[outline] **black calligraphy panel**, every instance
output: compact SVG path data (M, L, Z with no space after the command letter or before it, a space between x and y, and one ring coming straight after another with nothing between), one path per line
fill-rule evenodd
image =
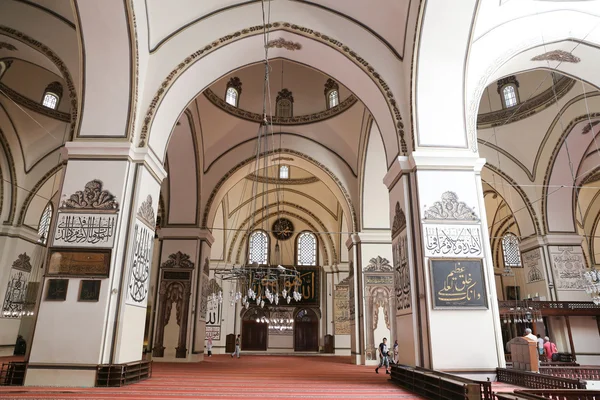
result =
M65 301L67 294L69 279L49 279L47 282L46 301Z
M431 261L431 274L434 308L488 308L482 260L478 259L474 260L449 260L435 259Z
M99 300L101 284L101 280L82 280L80 283L80 289L78 299L78 301L83 302L96 302Z

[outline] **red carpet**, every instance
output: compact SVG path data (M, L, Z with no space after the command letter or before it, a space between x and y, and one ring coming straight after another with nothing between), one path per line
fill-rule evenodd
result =
M121 388L93 388L89 389L61 388L0 387L0 398L17 399L92 399L96 400L121 399L167 399L171 400L190 399L300 399L304 398L321 399L414 399L420 398L392 384L382 368L377 375L372 367L356 366L349 363L349 357L243 356L239 359L233 359L228 355L216 355L200 363L153 363L153 378L142 382Z

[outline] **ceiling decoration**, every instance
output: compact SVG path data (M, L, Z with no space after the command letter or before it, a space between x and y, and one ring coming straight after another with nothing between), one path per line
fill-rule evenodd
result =
M572 53L561 50L552 50L554 51L547 52L543 54L536 56L531 59L533 61L552 61L574 63L578 63L582 60L578 57L573 55Z
M477 115L477 128L486 128L504 125L524 119L541 111L553 104L567 94L575 85L576 81L564 76L557 80L554 86L547 89L538 95L520 103L517 110L512 109L504 109ZM498 81L498 88L500 88L500 81Z
M280 37L280 38L273 40L272 40L267 43L267 47L270 48L283 48L291 51L300 50L302 49L302 45L299 43L285 40L285 39Z
M600 120L598 120L590 122L584 126L581 133L584 134L586 134L592 131L593 127L599 124L600 124Z
M284 241L289 239L293 236L294 232L294 225L289 219L285 218L279 218L272 224L272 233L275 238L279 240Z
M359 101L355 95L350 95L337 106L315 113L290 117L270 116L266 116L270 124L277 125L298 125L309 124L323 121L336 116L347 110ZM221 97L217 95L210 89L206 89L204 92L205 97L214 105L226 112L232 115L252 122L261 123L265 118L260 114L244 110L231 105L224 101Z
M178 77L182 75L187 69L197 61L218 49L225 46L231 42L249 36L253 36L263 31L265 27L272 30L283 30L318 41L336 50L343 54L365 72L379 88L385 98L394 119L397 136L400 145L401 155L406 155L408 150L405 138L404 124L397 101L388 84L378 72L363 58L343 43L319 32L298 25L285 22L276 22L268 24L252 26L223 37L204 46L199 50L193 53L180 62L175 69L171 71L163 81L151 101L145 116L138 143L138 147L145 147L148 140L148 134L157 110L165 95Z
M16 46L13 45L9 43L5 42L0 42L0 50L5 49L11 51L15 51L17 50Z
M318 177L313 176L302 178L297 178L295 179L291 178L285 179L281 179L273 177L267 177L262 175L258 175L254 173L247 176L246 179L257 182L262 183L276 184L283 185L301 185L315 183L319 181Z
M21 106L29 109L39 114L64 122L68 123L72 120L70 114L46 107L38 102L28 98L15 91L4 84L0 82L0 94L4 95L16 103Z

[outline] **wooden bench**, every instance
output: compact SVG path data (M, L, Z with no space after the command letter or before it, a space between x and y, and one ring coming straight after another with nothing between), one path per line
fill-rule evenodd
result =
M517 390L513 393L495 393L496 400L546 400L550 399L559 400L600 400L600 391L593 390L559 389L542 389L538 390Z

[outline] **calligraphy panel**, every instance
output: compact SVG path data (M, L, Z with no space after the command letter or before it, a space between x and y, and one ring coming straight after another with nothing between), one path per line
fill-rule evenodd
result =
M350 327L349 302L349 287L346 285L336 285L334 295L334 327L336 335L347 335L351 334Z
M208 276L204 275L201 278L202 282L201 287L200 299L199 310L198 314L200 320L206 319L208 306L208 301L209 281Z
M57 222L53 242L53 246L60 247L83 247L112 248L114 243L116 234L117 214L97 213L90 214L59 212L57 215Z
M220 340L221 327L219 326L208 326L207 324L205 332L205 337L206 339L211 338L214 340Z
M21 318L26 298L30 273L14 268L10 269L10 275L2 310L2 317L7 318Z
M85 250L81 249L51 249L48 258L46 275L82 277L88 276L105 277L109 276L111 252L110 249Z
M396 301L396 311L397 315L405 314L411 311L411 292L410 271L408 263L408 240L406 235L402 235L392 246L394 273L394 285Z
M128 276L126 299L126 304L142 307L146 307L149 287L151 262L152 262L154 238L154 231L145 224L137 221L134 227L134 241Z
M483 257L483 249L479 225L446 225L442 224L430 225L428 224L424 226L424 244L426 257L455 257L478 258Z
M541 250L538 248L522 253L522 262L525 270L526 282L527 284L545 280L542 268L541 261Z
M488 308L487 301L482 260L443 260L437 259L431 261L431 268L430 272L432 284L432 294L434 302L434 308L440 309L443 308Z
M101 284L101 280L81 280L80 284L80 288L78 297L78 301L83 302L96 302L99 300Z
M555 287L559 290L584 290L585 284L583 274L585 271L585 264L582 246L549 246L550 256L553 268L555 272Z

